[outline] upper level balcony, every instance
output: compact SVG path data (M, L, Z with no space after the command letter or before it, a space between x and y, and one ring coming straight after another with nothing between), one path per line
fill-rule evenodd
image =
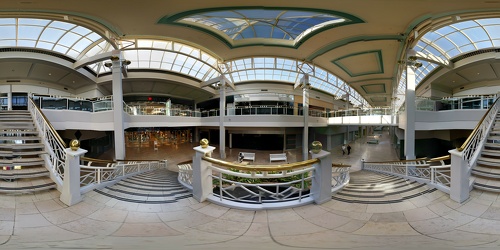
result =
M87 99L47 96L34 96L35 101L57 129L78 129L113 130L113 116L108 114L113 111L113 101L111 96L92 100ZM494 98L493 96L467 96L462 98L447 98L439 101L419 98L416 102L416 130L461 129L472 129L488 108ZM166 103L145 103L123 103L125 114L124 119L125 127L175 127L198 126L220 126L219 116L220 109L198 110L172 108ZM261 105L259 106L231 107L226 108L224 122L226 126L239 127L304 127L303 108L286 106ZM367 109L355 109L326 112L321 110L309 109L308 124L312 127L323 127L334 125L351 125L398 126L403 129L406 122L406 115L404 111L395 114L391 108L369 108Z

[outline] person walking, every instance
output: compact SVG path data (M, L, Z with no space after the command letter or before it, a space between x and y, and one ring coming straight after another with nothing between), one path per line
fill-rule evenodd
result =
M347 154L350 155L351 147L350 145L347 145Z
M346 151L346 147L344 143L342 146L342 154L345 155Z

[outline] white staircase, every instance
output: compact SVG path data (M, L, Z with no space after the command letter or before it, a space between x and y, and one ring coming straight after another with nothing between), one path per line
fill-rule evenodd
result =
M55 183L49 178L49 172L45 166L45 162L41 156L46 153L44 150L44 145L41 141L31 116L29 112L21 110L19 111L0 111L0 193L22 193L31 192L49 189L56 187Z
M494 123L492 126L477 162L476 166L472 170L471 174L475 179L474 188L495 192L500 192L500 116L497 112Z

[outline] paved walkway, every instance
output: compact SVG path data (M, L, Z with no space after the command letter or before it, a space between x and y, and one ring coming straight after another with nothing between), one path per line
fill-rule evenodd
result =
M58 191L13 196L0 194L0 249L216 249L391 249L500 249L500 198L495 194L472 191L470 199L461 204L451 201L447 195L439 191L430 192L401 202L386 204L349 203L335 200L319 205L309 205L293 209L258 211L245 211L218 206L207 202L200 203L191 198L181 199L174 203L154 204L135 203L119 200L94 192L87 193L81 203L68 208L58 200ZM357 164L360 157L374 161L391 156L390 145L382 142L377 145L366 144L361 141L351 144L353 150L351 156L342 156L340 150L333 150L334 159L347 163Z

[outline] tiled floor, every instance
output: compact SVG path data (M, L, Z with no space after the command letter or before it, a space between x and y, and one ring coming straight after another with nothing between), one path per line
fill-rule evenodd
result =
M394 204L370 204L348 203L334 200L320 205L309 205L293 209L258 211L245 211L227 208L205 202L200 203L191 198L183 199L176 203L160 204L140 204L121 201L93 192L86 193L83 201L71 207L67 207L59 201L58 191L13 196L0 194L0 249L215 249L413 249L500 249L500 198L495 194L472 191L470 199L461 204L451 201L447 195L439 191L426 194ZM352 144L352 155L343 156L338 148L332 151L335 161L351 164L354 169L359 169L361 158L371 161L395 159L395 155L386 139L377 145L366 144L363 138ZM168 158L171 169L178 162L191 158L193 145L170 150L161 147L159 152L142 152L139 148L134 156ZM265 163L268 159L268 152L257 152L257 162ZM289 162L301 158L300 152L289 152ZM239 150L228 150L228 160L235 159ZM160 152L169 152L162 156Z

